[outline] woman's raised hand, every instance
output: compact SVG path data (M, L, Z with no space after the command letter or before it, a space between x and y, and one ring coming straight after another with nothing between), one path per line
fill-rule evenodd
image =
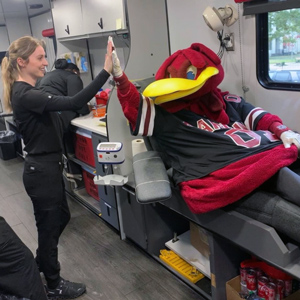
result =
M113 48L113 44L111 40L109 38L107 46L107 52L105 56L105 59L104 68L108 73L112 73L113 67L112 56Z

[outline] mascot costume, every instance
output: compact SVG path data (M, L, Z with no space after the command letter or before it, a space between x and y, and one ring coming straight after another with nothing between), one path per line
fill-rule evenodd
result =
M269 220L262 220L300 243L298 232L300 223L300 177L292 169L297 169L297 160L300 147L300 135L292 131L282 123L280 118L248 103L241 97L222 91L218 88L224 77L224 72L219 57L210 49L199 43L194 43L189 48L177 51L165 60L157 72L154 80L141 95L122 70L115 49L113 53L113 75L117 88L117 92L124 114L129 121L132 135L154 136L165 165L173 170L173 179L187 205L194 214L203 213L226 206L250 195L249 203L254 201L256 208L266 202L269 196L263 197L257 191L263 186L271 186L272 194L280 204L280 210L275 203L270 209ZM280 216L274 217L275 209ZM259 219L255 214L250 216Z

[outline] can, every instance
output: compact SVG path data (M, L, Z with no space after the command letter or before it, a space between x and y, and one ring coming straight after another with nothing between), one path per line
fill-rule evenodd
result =
M241 282L245 282L246 284L247 276L247 268L241 267L240 268L240 276Z
M270 283L271 282L276 284L277 279L276 279L272 277L268 277Z
M246 282L241 281L240 283L241 289L241 294L246 295L248 295L248 291Z
M258 296L263 298L265 295L265 287L268 282L269 282L268 278L264 276L260 276L257 281L258 282L258 286L257 288L258 292Z
M256 274L257 278L262 277L260 276L264 276L264 272L259 268L254 269L256 270Z
M290 295L291 295L292 291L292 280L285 280L284 283L284 296L286 297Z
M249 269L247 272L247 277L246 279L247 287L249 294L254 293L256 293L257 289L257 282L256 271L253 269Z
M284 299L284 287L285 285L283 280L277 279L276 284L276 293L277 299L275 300L280 300Z
M276 285L274 283L270 283L270 282L265 285L265 300L276 300Z

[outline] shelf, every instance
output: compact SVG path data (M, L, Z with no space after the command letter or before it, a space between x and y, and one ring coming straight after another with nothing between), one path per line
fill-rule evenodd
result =
M67 158L72 161L78 164L86 169L90 170L92 174L93 173L96 174L96 169L93 167L76 158L74 154L69 154L68 152Z
M154 255L152 255L152 257L167 269L179 278L199 294L199 300L212 300L211 289L211 281L207 278L205 277L194 284L192 283L187 279L163 261L158 257ZM204 298L200 297L203 296Z
M86 34L79 35L75 36L62 37L58 38L58 41L63 42L67 42L77 40L88 39L95 38L99 38L103 37L106 38L109 36L121 35L130 33L129 32L128 29L122 29L118 30L110 31L96 33Z
M202 273L209 278L211 278L210 266L210 262L209 259L204 256L196 249L191 245L190 238L190 231L188 231L176 237L178 240L174 242L175 241L171 240L165 243L166 247L173 251L179 256L193 266Z
M87 193L85 188L81 188L77 189L74 189L72 193L70 195L76 198L76 200L77 200L89 209L100 217L101 215L100 203L92 197Z

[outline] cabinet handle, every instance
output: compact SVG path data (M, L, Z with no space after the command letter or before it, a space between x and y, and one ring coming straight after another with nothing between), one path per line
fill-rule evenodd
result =
M66 33L70 34L69 25L67 25L67 28L65 30Z
M100 22L98 22L99 27L102 29L103 29L103 23L102 18L100 18Z
M135 196L135 192L129 189L124 186L122 186L122 189L134 196Z

